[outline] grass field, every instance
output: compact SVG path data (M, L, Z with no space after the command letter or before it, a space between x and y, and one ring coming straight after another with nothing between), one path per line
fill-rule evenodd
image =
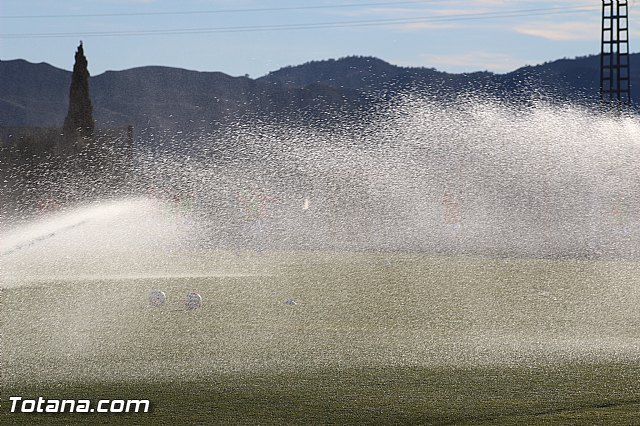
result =
M119 424L234 423L241 424L326 423L583 424L640 423L640 264L629 261L502 259L424 256L406 253L236 253L212 251L174 254L176 265L156 274L126 274L40 277L4 288L1 295L2 424L73 423ZM153 412L146 414L10 414L8 400L11 394L27 398L150 399ZM204 302L201 310L185 311L180 300L189 290L201 293ZM146 295L155 287L167 292L168 303L160 308L149 308ZM296 306L283 303L294 298Z

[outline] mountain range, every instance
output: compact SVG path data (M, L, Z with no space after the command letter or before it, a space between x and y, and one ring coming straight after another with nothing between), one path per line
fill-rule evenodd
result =
M185 130L210 130L234 120L256 119L313 121L331 117L347 117L372 107L378 102L407 91L419 91L444 99L468 92L510 100L530 99L532 94L561 102L593 103L597 98L599 83L599 56L593 55L571 59L563 59L534 66L527 66L505 74L482 72L456 74L439 71L433 68L395 66L377 58L356 56L311 62L283 68L256 79L230 76L220 72L201 72L169 67L148 66L119 71L109 71L90 78L90 89L95 117L98 127L117 127L132 125L138 129ZM71 73L44 63L37 64L19 60L0 61L0 127L61 127L67 110ZM639 54L631 54L630 58L632 88L640 83ZM638 92L633 90L632 97L637 104Z

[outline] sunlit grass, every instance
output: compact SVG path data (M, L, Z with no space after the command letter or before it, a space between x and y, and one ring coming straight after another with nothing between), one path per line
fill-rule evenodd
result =
M630 261L612 261L457 258L395 253L199 253L200 261L233 263L234 270L248 270L251 275L225 275L205 277L70 280L6 289L2 292L2 338L3 402L0 415L12 423L55 422L62 424L87 421L84 416L8 414L8 396L103 399L146 398L152 401L153 413L124 416L89 416L95 422L169 423L201 421L227 423L448 423L637 422L640 397L638 350L640 327L638 264ZM186 312L180 299L189 291L199 291L205 303L200 310ZM148 307L146 297L153 287L166 291L169 301L161 308ZM284 304L290 298L298 304Z

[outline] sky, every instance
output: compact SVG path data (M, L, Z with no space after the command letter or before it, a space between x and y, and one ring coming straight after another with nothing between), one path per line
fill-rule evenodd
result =
M601 1L591 0L524 1L507 0L341 0L0 0L0 60L23 59L36 63L45 62L62 69L72 70L75 49L82 39L92 76L108 71L151 65L171 66L200 71L220 71L234 76L247 75L255 78L285 66L302 64L308 61L343 57L353 55L374 56L396 65L434 68L450 72L488 71L505 73L526 65L533 65L559 59L599 53ZM640 3L630 0L630 49L633 53L636 39L640 45ZM636 21L638 30L633 30Z

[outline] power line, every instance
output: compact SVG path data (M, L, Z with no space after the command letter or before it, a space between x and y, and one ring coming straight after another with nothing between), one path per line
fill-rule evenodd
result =
M590 12L598 8L595 6L568 6L564 7L527 9L520 9L498 12L485 12L462 14L451 16L427 16L408 18L400 18L348 21L336 21L301 24L284 24L197 28L188 28L149 30L131 30L47 33L30 33L0 34L0 39L56 38L73 37L114 37L171 35L192 34L227 33L269 31L302 30L350 27L384 26L391 25L423 23L433 23L480 20L533 16L556 15L562 14Z
M37 15L14 15L0 16L0 19L28 19L73 18L104 17L148 16L185 15L218 14L233 13L279 12L284 11L350 8L363 7L386 6L411 5L438 2L442 0L413 0L409 1L385 2L354 3L325 5L280 7L260 8L226 9L189 11L143 12L98 13L92 14L59 14Z

